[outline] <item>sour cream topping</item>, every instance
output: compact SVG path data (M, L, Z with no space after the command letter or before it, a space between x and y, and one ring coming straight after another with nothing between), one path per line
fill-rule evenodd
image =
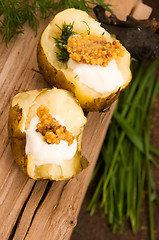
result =
M99 65L92 65L83 63L79 63L75 61L70 58L68 62L68 68L70 68L74 70L75 76L79 76L79 80L84 83L89 87L100 93L110 92L114 90L118 87L121 87L125 83L122 75L120 70L119 70L115 60L110 61L106 67L103 67Z
M73 142L69 147L67 141L65 140L61 140L59 144L49 144L44 141L41 133L34 131L36 130L36 126L39 122L39 118L38 117L34 117L31 121L29 127L26 131L26 146L25 150L26 154L30 153L33 155L35 164L38 165L49 164L49 163L53 164L54 163L60 165L63 160L67 160L71 159L75 155L77 148L77 142L75 138ZM60 120L60 125L65 125L61 122ZM60 119L55 118L58 120Z

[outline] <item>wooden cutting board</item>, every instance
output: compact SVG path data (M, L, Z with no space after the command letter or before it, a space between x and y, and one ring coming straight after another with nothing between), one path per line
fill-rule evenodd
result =
M0 240L10 239L23 240L44 240L68 240L77 221L78 214L100 151L116 103L111 106L110 111L105 113L88 113L88 122L85 128L83 139L82 154L89 160L90 164L88 168L74 178L68 181L54 182L45 180L37 181L30 179L20 172L12 157L11 150L8 140L7 128L8 114L11 101L15 91L37 89L48 87L47 83L43 79L38 70L36 56L36 49L41 33L51 19L44 20L46 21L41 21L37 38L33 32L26 24L24 33L12 39L6 49L5 43L1 43L0 52L0 120L1 124L0 129L1 134L0 157ZM148 18L152 9L136 0L127 1L123 0L112 0L106 2L113 5L113 10L121 19L125 19L125 17L133 11L133 15L137 18Z

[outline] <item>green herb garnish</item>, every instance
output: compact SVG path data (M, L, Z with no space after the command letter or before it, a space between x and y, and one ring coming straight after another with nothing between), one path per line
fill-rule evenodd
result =
M90 34L90 28L88 24L88 23L85 22L85 21L81 21L86 24L88 28L87 33L89 36Z
M75 74L74 79L78 77L78 75L76 75Z
M103 6L106 10L112 13L111 9L109 4L105 4L103 0L92 0L88 1L80 0L59 0L58 2L54 0L30 0L32 1L24 0L0 0L0 32L2 33L3 39L7 43L13 37L17 34L22 33L24 32L23 23L28 22L30 27L34 29L36 34L38 27L39 19L43 18L47 18L55 13L55 11L60 11L66 8L75 8L86 11L90 11L93 7L90 7L90 3L94 5L99 5Z
M64 22L62 26L62 28L60 28L57 24L56 26L60 29L61 33L59 37L58 38L54 38L57 48L61 51L56 53L57 59L61 62L65 63L67 62L69 58L69 54L67 50L67 44L68 38L74 34L73 30L73 26L74 22L69 24L68 25Z
M151 169L151 164L157 164L151 153L152 152L159 156L159 150L155 149L150 143L149 137L150 133L150 123L151 111L154 100L159 90L159 79L156 80L155 69L159 64L159 60L155 60L148 68L146 62L137 62L133 71L133 78L131 83L121 96L118 102L105 140L101 152L99 161L98 161L94 176L99 172L100 174L100 178L88 208L88 209L92 215L97 205L101 199L101 206L104 210L104 214L108 216L108 220L114 232L119 224L121 232L123 231L124 219L127 218L130 222L132 229L134 232L138 230L140 226L140 215L143 195L147 193L149 212L149 220L150 240L154 240L153 204L151 200L155 200L156 192L153 181Z

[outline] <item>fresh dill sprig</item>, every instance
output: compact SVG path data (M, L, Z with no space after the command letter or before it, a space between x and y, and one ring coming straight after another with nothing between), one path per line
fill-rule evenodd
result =
M39 18L45 18L49 17L53 12L53 9L57 9L55 3L51 0L44 0L46 1L40 0L30 0L32 1L25 0L27 1L21 0L0 0L0 30L2 34L3 38L4 41L5 39L6 45L11 39L11 38L15 36L16 34L23 33L24 30L23 25L26 22L28 22L29 26L37 33ZM38 16L39 13L39 17Z
M100 5L104 7L107 11L112 12L110 8L110 5L104 3L104 0L91 0L87 1L83 0L59 0L58 2L55 0L4 0L0 0L0 32L2 35L3 39L6 43L7 44L16 34L23 33L24 30L23 25L27 21L29 25L37 34L39 20L42 18L47 18L51 15L56 11L58 11L62 10L66 8L75 8L89 12L92 8L89 6L96 5Z
M60 28L57 24L56 26L60 29L61 33L60 37L58 38L54 38L54 39L56 43L56 45L60 51L56 53L57 58L59 61L64 63L68 61L69 57L69 54L67 50L67 42L69 37L74 34L73 30L73 26L74 22L69 24L68 25L64 22L62 26L62 28Z

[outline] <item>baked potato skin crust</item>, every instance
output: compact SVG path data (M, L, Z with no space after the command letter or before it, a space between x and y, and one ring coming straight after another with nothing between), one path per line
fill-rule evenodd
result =
M118 91L113 94L109 95L109 97L101 98L96 98L92 101L86 103L83 108L84 109L88 111L100 111L100 112L104 111L108 108L109 108L112 103L119 98L119 97L122 92L123 91L119 89Z
M65 89L72 92L75 96L75 91L76 87L73 83L68 81L65 76L63 72L59 70L57 70L54 66L49 63L42 47L41 42L40 40L37 49L37 60L40 71L46 81L53 87L56 86L54 87ZM122 90L120 88L115 92L106 97L95 98L86 102L84 104L80 102L80 101L79 97L78 100L83 110L88 111L103 111L109 107L115 100L117 100L124 89L129 83L127 83Z
M65 76L62 71L58 70L49 63L43 49L41 45L41 41L39 41L37 49L37 58L38 66L45 80L53 87L62 88L72 92L73 93L75 92L75 88L74 84L68 81L67 80Z
M19 123L22 117L22 108L19 108L18 104L13 107L11 106L10 108L8 122L8 131L9 143L10 141L13 156L17 164L21 170L21 171L27 175L27 159L25 154L26 136L25 132L21 132L21 131L19 128Z

